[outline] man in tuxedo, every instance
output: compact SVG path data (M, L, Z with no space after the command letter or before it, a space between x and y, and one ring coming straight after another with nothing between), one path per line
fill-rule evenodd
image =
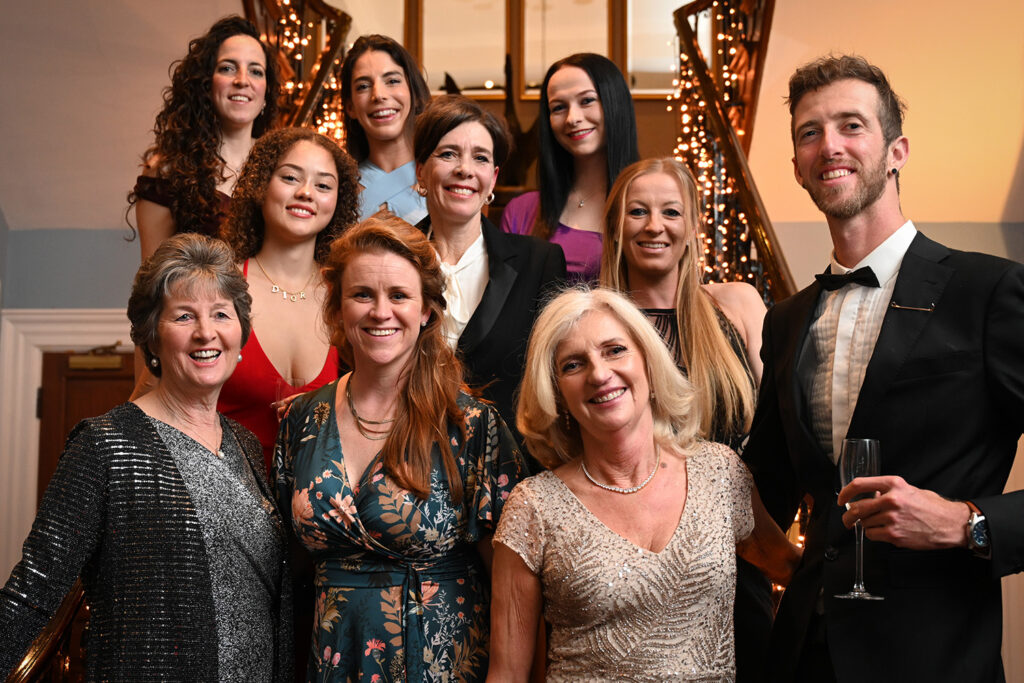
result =
M765 369L749 444L744 454L768 510L785 529L805 495L811 504L803 559L783 597L771 637L769 679L781 681L1002 681L1000 576L1024 570L1024 491L1002 494L1024 426L1024 266L988 255L954 251L926 238L901 213L898 178L909 158L909 143L902 133L903 105L880 70L859 57L822 58L797 70L789 82L795 177L826 217L834 246L829 269L809 287L776 305L765 318L762 352ZM861 477L841 489L837 463L843 438L875 438L881 442L881 476ZM854 521L861 520L866 534L864 568L866 589L883 600L837 599L854 581Z

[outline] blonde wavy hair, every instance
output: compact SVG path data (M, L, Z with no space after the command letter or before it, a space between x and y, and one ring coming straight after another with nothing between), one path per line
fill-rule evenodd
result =
M582 440L578 424L573 420L568 428L562 412L565 408L558 387L555 357L559 346L587 314L597 311L609 313L625 328L645 359L648 381L652 391L651 400L655 441L661 445L685 452L694 443L700 421L699 406L694 399L694 391L688 380L679 372L661 337L641 311L622 294L605 288L593 288L582 285L562 292L547 304L536 320L529 341L524 376L520 391L517 413L517 425L525 440L529 451L544 467L553 468L572 460L582 453Z
M610 191L607 204L600 281L601 285L630 295L634 293L629 283L629 265L623 254L623 234L629 190L636 179L646 175L662 173L675 179L680 189L680 197L685 208L684 218L687 226L687 244L679 263L675 304L681 361L697 394L701 409L700 433L707 439L717 432L745 434L749 430L755 405L755 392L746 358L738 358L720 325L717 308L711 297L702 289L700 250L696 236L701 222L698 185L689 170L673 157L640 160L624 169Z

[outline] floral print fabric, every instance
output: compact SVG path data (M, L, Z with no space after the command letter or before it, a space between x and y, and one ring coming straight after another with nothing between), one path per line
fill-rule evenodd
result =
M292 529L316 561L316 597L314 635L307 676L308 681L481 681L486 677L489 625L489 579L476 548L477 540L492 535L505 499L526 471L511 433L493 408L464 395L458 401L466 417L467 436L463 444L458 428L450 425L448 432L464 488L463 502L454 505L439 453L435 446L430 497L422 501L393 482L378 458L371 461L358 483L348 482L335 414L337 381L296 399L282 424L275 453L276 486L282 510L290 511Z

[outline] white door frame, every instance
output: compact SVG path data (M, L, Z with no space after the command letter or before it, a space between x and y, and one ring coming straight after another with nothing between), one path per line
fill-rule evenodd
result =
M44 352L79 351L120 342L119 351L133 351L129 333L130 327L124 309L6 309L0 312L0 577L6 577L21 556L21 546L35 517L39 442L39 420L36 416L37 390L42 380L42 358Z

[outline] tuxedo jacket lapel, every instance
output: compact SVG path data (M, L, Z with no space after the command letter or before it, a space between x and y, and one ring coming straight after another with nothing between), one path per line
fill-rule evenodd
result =
M825 455L813 434L807 420L806 401L800 382L797 366L801 352L807 340L814 313L821 291L820 283L815 282L809 287L793 295L779 310L780 314L773 325L773 329L781 330L784 334L777 345L775 366L777 370L776 379L780 392L786 392L784 399L780 401L780 411L783 423L797 425L803 440L808 445L806 449L790 449L790 456L797 468L803 453L813 453L826 460Z
M483 217L481 227L488 257L489 279L481 300L459 339L458 347L465 354L471 353L491 331L497 321L517 277L521 254L487 218Z
M880 406L883 395L898 374L931 317L954 270L940 263L949 253L948 249L918 233L902 261L891 301L885 315L859 394L848 432L852 436L875 437L865 431L872 422L872 414Z

